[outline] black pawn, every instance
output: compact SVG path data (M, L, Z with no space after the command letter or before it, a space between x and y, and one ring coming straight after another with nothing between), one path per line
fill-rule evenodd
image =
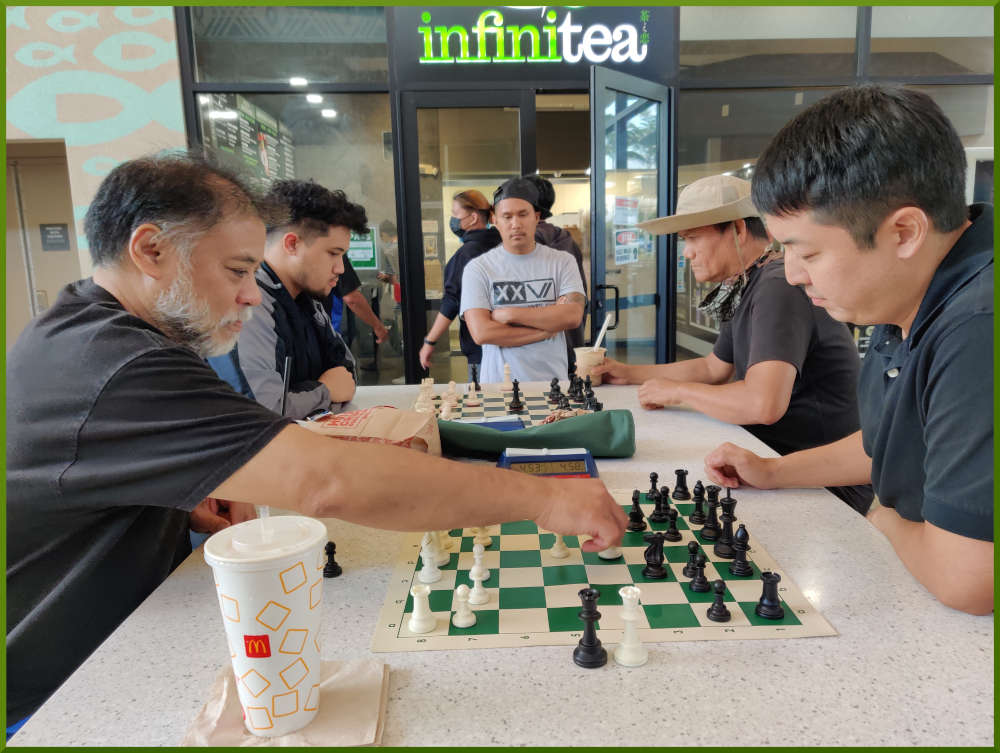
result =
M592 379L589 373L585 378L583 384L584 390L592 390L593 386Z
M719 521L717 515L717 510L719 502L710 498L708 501L708 515L704 526L700 531L702 537L709 541L715 541L718 537L720 530Z
M342 575L342 568L335 560L335 554L336 548L334 542L330 541L325 545L325 552L327 556L327 561L323 568L323 576L327 578L334 578Z
M694 504L694 509L688 517L690 522L700 524L704 524L706 520L704 509L705 495L705 488L699 479L694 487L692 500Z
M714 593L714 601L707 611L707 617L711 620L717 622L728 622L731 617L730 612L724 602L724 596L726 587L724 581L720 580L715 580L712 584L712 589Z
M738 528L733 537L733 542L732 546L735 551L735 557L733 561L729 563L729 570L732 575L744 577L753 575L753 569L747 560L747 552L749 548L749 535L744 524L741 523Z
M767 619L778 620L783 618L784 614L778 595L778 586L781 574L765 571L760 574L763 582L763 590L762 595L755 608L756 614Z
M603 410L603 403L598 401L595 401L593 410L596 412L599 412Z
M676 476L675 487L672 495L675 500L687 500L691 498L686 479L688 472L686 469L677 469L675 472Z
M641 509L639 500L640 498L640 492L634 489L632 497L632 507L628 514L629 518L629 523L627 527L628 531L636 532L645 530L647 526L644 515Z
M570 402L568 397L564 394L559 396L558 408L561 410L568 410L570 407Z
M658 473L654 471L649 474L650 484L650 490L647 494L650 501L653 501L658 493L658 489L657 485L658 481Z
M699 554L700 546L697 541L690 541L687 546L688 552L688 561L682 570L682 574L686 577L693 578L697 575L697 559Z
M666 513L669 519L669 525L667 531L664 532L664 536L668 541L675 542L679 541L683 538L677 526L678 511L674 508L669 508Z
M548 399L549 403L557 404L561 395L561 391L558 378L554 377L550 384L550 389Z
M704 573L707 560L703 554L699 554L695 560L696 573L688 585L690 591L702 593L710 591L710 585Z
M666 537L664 533L661 532L645 533L644 538L649 544L644 553L644 557L647 564L642 571L643 576L650 579L658 580L667 578L668 574L667 570L663 567L664 557L663 548Z
M585 588L578 591L583 605L578 617L584 622L583 635L573 653L574 662L579 666L586 668L597 668L603 666L607 663L607 653L596 633L595 624L601 615L596 607L599 596L599 590L591 588Z

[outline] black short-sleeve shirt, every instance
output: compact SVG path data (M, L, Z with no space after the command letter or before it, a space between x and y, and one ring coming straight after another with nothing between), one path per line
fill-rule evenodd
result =
M89 279L68 285L50 310L29 324L7 357L7 718L13 723L34 711L189 553L189 511L261 449L289 422L229 388L191 349L177 345L148 323L128 313L111 294Z
M993 542L993 206L978 204L969 208L972 222L937 269L906 339L895 325L881 325L874 330L861 373L859 388L864 449L872 458L872 481L881 504L894 508L906 520L927 522L956 534Z
M343 299L343 297L353 292L359 288L361 284L360 278L354 268L346 254L343 256L344 272L340 276L337 283L331 292L331 294Z
M857 379L860 365L857 350L846 325L833 320L826 311L813 305L803 290L788 283L784 274L784 261L778 260L748 271L749 279L739 306L732 320L723 324L713 352L721 360L734 365L734 380L743 380L751 367L764 361L779 361L791 364L797 371L788 408L784 416L772 425L752 425L744 427L779 452L786 453L822 445L842 438L858 430Z

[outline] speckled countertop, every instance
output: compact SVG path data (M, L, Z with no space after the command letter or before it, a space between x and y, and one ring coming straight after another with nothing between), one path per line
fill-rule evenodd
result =
M372 654L369 645L401 534L327 520L345 575L325 583L322 651L327 659L380 658L391 666L391 684L383 744L388 745L718 745L964 746L994 744L994 634L992 617L973 617L941 606L908 574L882 535L843 503L825 491L739 491L739 517L838 632L835 637L649 644L649 663L631 670L611 662L600 670L578 669L567 646ZM210 572L199 548L105 642L10 741L12 746L123 746L176 745L203 702L218 669L229 661ZM724 440L773 455L744 430L683 410L647 412L638 407L635 387L601 387L598 394L609 408L632 408L637 425L637 454L628 460L598 460L601 476L610 488L642 486L653 469L672 480L673 468L690 468L689 485L703 476L703 456ZM415 387L361 388L352 408L386 403L409 407Z

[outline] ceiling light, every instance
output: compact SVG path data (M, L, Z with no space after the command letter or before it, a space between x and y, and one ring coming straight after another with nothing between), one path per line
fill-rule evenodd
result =
M305 86L308 84L308 80L302 77L291 77L289 80L290 85L295 86Z
M322 116L326 118L335 118L337 115L337 110L330 108L325 108L321 110Z
M318 94L311 94L313 93L305 95L308 102L315 104L322 103L323 99L322 95Z

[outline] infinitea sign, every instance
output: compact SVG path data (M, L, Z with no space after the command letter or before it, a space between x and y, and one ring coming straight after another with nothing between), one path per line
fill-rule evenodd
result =
M543 83L550 80L586 82L590 64L602 65L662 82L668 78L677 9L656 7L510 6L477 7L451 6L428 8L393 7L394 73L400 85L425 85L440 82L455 83L520 79Z

